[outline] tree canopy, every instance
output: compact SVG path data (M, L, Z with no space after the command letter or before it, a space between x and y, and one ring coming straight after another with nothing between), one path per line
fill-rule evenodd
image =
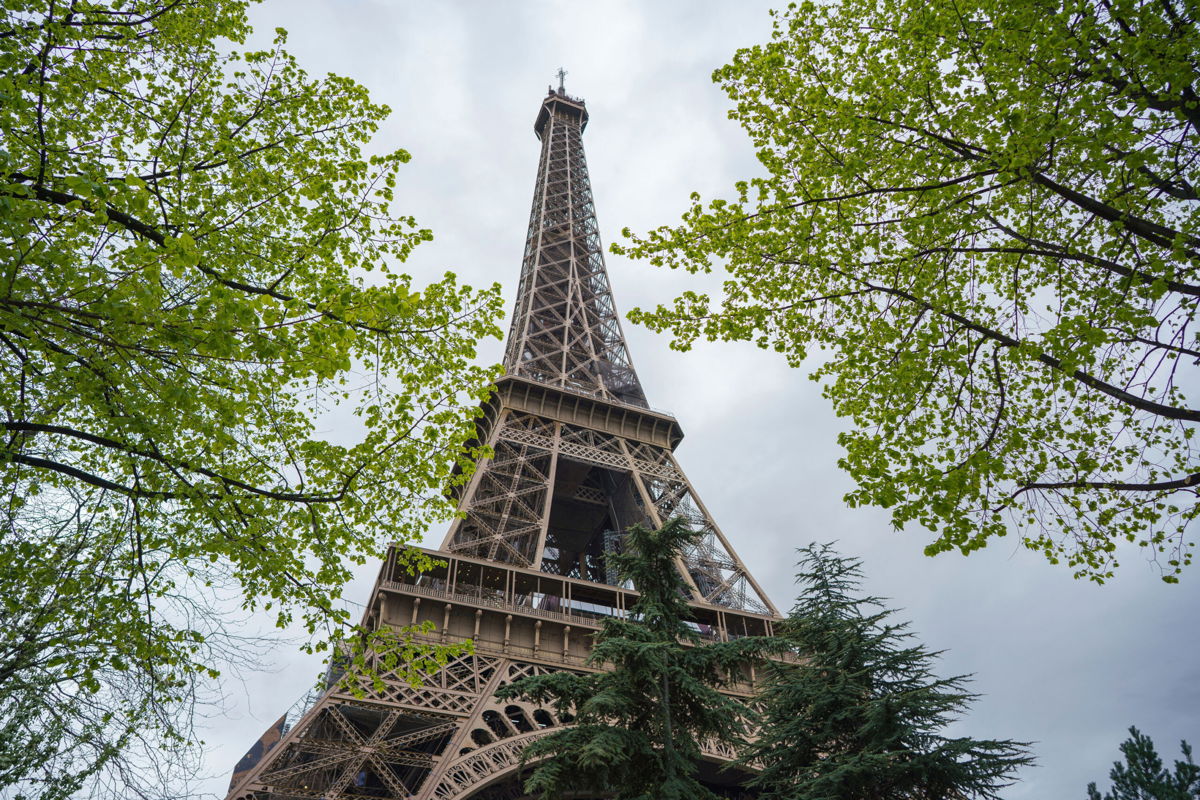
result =
M629 530L621 552L605 556L615 561L621 579L631 581L640 594L627 619L605 618L587 662L605 671L583 674L564 672L521 678L496 692L500 698L522 698L541 704L553 704L558 712L573 717L571 726L546 735L525 748L521 759L536 763L524 789L547 799L569 793L601 793L616 800L689 800L717 796L699 780L698 770L705 744L716 743L731 749L742 744L746 731L747 710L738 700L720 692L771 645L766 639L745 638L724 642L702 642L690 619L686 586L677 568L678 555L699 536L677 517L655 532L637 525Z
M858 594L862 576L859 560L839 556L830 545L812 545L800 551L799 597L787 619L776 626L776 633L798 657L766 662L763 685L755 700L759 711L757 736L742 751L742 761L759 768L750 785L761 790L764 800L873 800L877 798L920 798L924 800L958 800L962 798L999 798L999 791L1014 782L1013 772L1032 762L1026 743L945 736L943 730L963 714L975 696L965 691L966 677L938 678L932 669L938 654L912 642L907 623L895 623L879 599Z
M1130 727L1130 738L1119 746L1126 762L1115 762L1109 774L1112 781L1112 787L1102 795L1094 782L1089 784L1087 791L1089 800L1195 800L1200 797L1200 767L1194 763L1191 746L1185 741L1180 742L1184 760L1175 762L1173 772L1165 767L1151 739L1134 727Z
M1200 252L1200 100L1196 88L1200 48L1194 6L1174 0L966 0L844 0L793 4L777 16L771 42L744 49L715 73L757 151L762 173L737 184L733 198L693 202L680 225L652 230L615 249L661 266L726 275L718 293L685 292L672 303L631 315L687 348L698 338L751 341L799 365L813 349L826 350L813 373L838 414L851 420L840 464L858 484L846 500L890 508L895 526L918 523L937 535L926 552L972 551L1015 528L1027 547L1070 565L1076 576L1102 581L1114 573L1125 541L1140 544L1172 582L1192 558L1186 528L1196 516L1200 466L1194 435L1200 412L1195 402Z
M499 290L461 287L451 274L423 285L394 269L430 232L391 210L393 188L408 153L364 150L388 111L349 78L308 76L285 50L282 30L271 50L247 52L239 47L248 33L245 0L13 0L0 13L0 509L0 717L7 726L0 749L0 787L23 777L48 794L52 783L86 772L153 726L187 738L171 711L195 696L197 681L243 647L224 624L227 609L272 610L282 626L297 621L321 641L350 622L338 599L351 567L379 554L385 541L411 541L452 507L441 491L470 471L473 417L496 372L473 364L477 339L498 334ZM330 440L321 427L356 414L355 433Z

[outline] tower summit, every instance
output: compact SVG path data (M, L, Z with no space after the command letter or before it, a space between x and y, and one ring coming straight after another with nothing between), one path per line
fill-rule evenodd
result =
M562 88L563 71L559 69L560 89L549 91L539 111L534 128L542 145L517 299L505 355L506 373L609 400L646 407L645 397L629 358L609 285L581 135L589 119L584 101L568 96Z
M621 585L607 555L620 548L623 532L636 523L656 527L678 516L703 535L679 560L700 636L718 640L770 633L778 613L734 552L673 457L683 433L673 416L650 409L627 351L605 267L582 139L589 116L584 102L565 93L561 68L558 88L549 88L533 127L542 145L519 284L504 360L506 371L478 424L478 439L492 450L458 494L459 512L438 551L426 551L443 565L412 576L388 553L365 612L365 625L401 628L429 621L437 628L423 640L440 643L473 639L475 654L454 660L418 687L388 677L382 691L368 683L351 689L334 680L275 723L235 768L229 800L372 798L383 800L509 800L523 796L517 774L521 750L532 740L572 721L552 709L494 699L495 689L519 677L562 670L587 671L592 634L606 617L625 615L637 596L632 586ZM736 784L736 775L709 770L713 784ZM730 759L731 753L715 750L707 754L714 765ZM753 674L731 692L749 696Z

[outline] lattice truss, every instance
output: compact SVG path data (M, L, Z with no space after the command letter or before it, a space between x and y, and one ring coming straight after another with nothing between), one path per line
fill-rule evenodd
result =
M581 135L586 118L582 103L554 95L545 102L548 117L540 129L542 147L516 307L504 362L508 372L567 389L645 407L645 396L630 361L611 293L604 260Z
M463 497L461 507L466 516L453 525L442 548L454 553L609 583L616 579L603 565L604 548L634 523L658 526L675 517L682 517L693 530L703 532L698 544L683 555L680 567L694 590L695 599L733 609L772 614L773 609L702 504L669 449L506 409L488 441L496 456L480 464ZM576 541L587 535L586 523L578 520L597 519L604 528L591 534L593 539L608 534L608 542L587 540L591 550L579 545L579 557L564 561L562 543L555 540L555 529L585 529Z
M497 438L489 442L495 455L479 466L460 507L466 516L455 526L453 537L455 551L477 557L529 567L533 561L541 531L551 484L552 446L537 446L553 441L553 425L531 418L525 423L530 441Z
M382 800L475 800L524 797L520 787L520 755L530 742L572 722L572 716L521 701L498 701L492 696L499 687L519 678L561 669L496 656L471 655L450 662L443 670L425 675L419 687L397 680L385 680L382 693L365 681L356 694L336 686L319 698L291 729L252 766L235 775L230 800L341 800L345 798L375 798ZM735 755L726 747L705 747L706 754L716 762L730 761Z
M532 740L571 722L551 710L520 702L499 702L492 697L497 688L518 678L546 672L550 667L476 654L455 660L438 672L425 675L419 687L398 680L385 680L382 693L365 682L356 694L338 686L325 693L252 765L235 774L230 800L338 800L342 798L376 798L386 800L478 798L476 790L511 772L511 789L520 789L516 774L522 748Z

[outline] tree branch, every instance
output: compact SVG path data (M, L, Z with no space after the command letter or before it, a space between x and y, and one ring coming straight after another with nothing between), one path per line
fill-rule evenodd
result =
M336 503L345 497L346 488L334 495L312 495L273 491L259 488L240 480L223 475L206 468L193 466L186 461L169 459L156 450L145 450L111 439L64 426L35 423L6 421L0 425L6 430L17 433L40 433L66 436L113 450L136 456L174 468L179 468L217 480L224 486L240 488L252 494L287 502L312 503ZM133 496L146 496L130 488L127 493Z
M1139 237L1160 247L1170 250L1174 248L1177 237L1193 246L1200 244L1200 240L1193 236L1186 235L1172 229L1144 219L1127 212L1123 212L1101 201L1058 183L1039 171L1031 170L1030 177L1036 183L1046 188L1080 208L1108 221L1119 224ZM1200 253L1192 249L1185 249L1184 253L1190 258L1200 260Z
M1059 372L1067 375L1092 389L1133 407L1165 418L1200 423L1200 410L1176 407L1154 402L1125 391L1081 370L1067 371L1060 359L1036 349L1033 354L1035 360ZM876 291L906 300L920 307L952 320L1009 348L1018 348L1026 344L1005 334L982 325L950 310L940 308L902 289L874 284L867 280L855 277L827 265L830 270ZM797 261L780 261L797 266L804 266Z
M1034 248L1039 248L1048 252L1030 251L1029 255L1044 255L1078 261L1099 267L1115 274L1134 278L1146 284L1153 283L1160 278L1101 257L1080 253L1072 253L1062 246L1023 235L989 215L985 215L986 219L1009 236ZM1168 279L1165 283L1169 291L1200 297L1200 287Z
M108 219L129 231L161 246L166 246L167 237L156 228L116 208L106 202L103 209ZM8 178L19 183L32 183L32 190L36 199L64 206L77 201L87 209L95 209L96 204L78 196L52 189L38 183L30 176L13 172ZM272 288L265 288L230 279L202 263L197 263L196 268L202 273L225 286L245 293L267 296L282 302L295 302L297 298ZM301 301L307 307L321 316L352 328L382 335L394 335L396 331L347 320L308 301Z
M7 456L11 462L33 467L51 470L74 478L89 485L108 490L130 497L140 497L163 500L182 499L179 495L167 492L163 492L139 490L116 483L68 465L33 456L18 454L11 454Z
M1028 491L1067 489L1108 489L1120 491L1137 491L1146 492L1192 490L1200 489L1200 473L1194 473L1181 479L1154 483L1130 483L1115 481L1084 481L1038 482L1027 484L1021 487L1010 496L1011 500Z

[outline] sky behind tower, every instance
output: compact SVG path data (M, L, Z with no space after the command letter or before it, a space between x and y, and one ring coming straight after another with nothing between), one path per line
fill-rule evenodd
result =
M953 553L930 559L920 553L932 536L916 528L896 534L880 509L848 509L840 500L852 484L837 468L839 421L804 369L790 370L779 357L742 344L709 344L684 354L669 350L667 339L624 322L631 355L651 405L676 414L687 437L676 454L702 499L748 567L782 610L791 604L794 549L809 542L838 540L842 552L863 558L868 592L888 598L925 644L943 650L943 674L975 673L973 689L982 695L955 731L979 737L1030 740L1040 765L1023 771L1006 798L1083 798L1088 780L1104 783L1127 727L1134 724L1154 738L1164 759L1174 759L1180 737L1200 743L1200 674L1195 613L1200 595L1200 567L1185 575L1181 586L1167 586L1138 552L1126 552L1118 577L1105 587L1082 583L1007 539L965 559ZM405 270L420 280L452 269L468 284L502 283L512 308L539 151L532 125L543 95L562 65L568 93L586 99L591 118L584 137L603 241L608 245L627 227L638 232L677 220L693 190L710 197L729 194L733 182L757 173L753 150L743 132L727 118L728 101L709 76L739 48L770 37L769 4L755 0L574 3L491 0L433 3L396 0L268 0L252 9L256 45L267 45L276 26L289 30L289 48L312 75L333 72L353 78L394 110L371 149L406 148L414 157L401 173L395 208L433 230L435 241L416 249ZM260 733L311 686L320 664L289 650L279 650L271 670L227 686L230 712L205 730L210 791L222 796L232 765ZM689 278L609 255L607 260L618 309L657 304L694 285ZM346 596L365 600L378 565L367 564ZM502 344L489 342L484 356L498 362ZM446 531L437 529L424 542L437 547Z

